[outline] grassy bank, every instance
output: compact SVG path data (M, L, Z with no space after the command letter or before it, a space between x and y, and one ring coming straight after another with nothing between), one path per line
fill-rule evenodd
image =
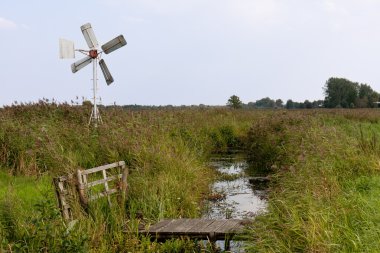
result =
M379 141L380 125L378 121L380 117L378 110L353 110L349 111L336 110L332 111L290 112L275 117L266 116L254 124L249 134L248 145L253 159L262 159L259 165L264 166L273 178L272 188L270 193L268 213L258 218L251 231L250 239L252 243L249 251L256 252L379 252L380 224L380 201L378 197L380 192L380 169L379 162L380 148Z
M104 123L96 129L86 127L90 109L83 106L56 105L41 103L8 107L0 110L0 241L2 250L29 252L170 252L202 250L192 241L170 241L164 244L158 243L150 243L148 239L139 238L136 233L136 227L140 221L136 216L143 214L145 223L153 222L165 217L175 218L182 217L198 217L202 206L202 202L214 175L206 165L208 155L212 152L222 152L230 148L238 148L242 136L247 130L257 114L249 112L220 109L177 109L129 111L118 108L111 108L101 111ZM79 168L90 168L124 159L130 169L128 198L125 211L114 208L110 210L101 205L95 208L93 217L86 217L78 208L76 214L80 221L73 227L69 227L61 219L58 211L51 181L52 177L72 172Z

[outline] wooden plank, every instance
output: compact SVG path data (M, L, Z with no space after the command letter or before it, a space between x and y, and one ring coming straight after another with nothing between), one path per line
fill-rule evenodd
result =
M108 177L105 179L98 180L90 182L85 185L88 187L90 187L105 183L106 182L107 182L117 179L121 179L123 175L121 174L117 175L116 175Z
M223 226L216 230L214 231L217 233L222 233L226 234L231 233L236 233L237 231L242 232L244 228L244 227L241 222L241 220L239 220L233 219L235 220L230 219L232 220L227 220L227 221Z
M180 237L185 236L192 238L204 239L213 241L218 240L230 240L235 234L242 233L244 228L244 224L247 223L247 220L240 220L236 219L226 220L214 220L192 219L180 219L176 220L172 219L170 220L164 220L152 226L147 230L141 230L138 232L146 235L150 235L152 239L164 239L176 238Z
M173 219L165 219L167 220L163 220L156 224L150 227L148 232L155 233L159 232L162 229L168 225L175 220Z
M195 230L196 232L196 228L200 226L200 225L204 223L205 222L201 219L193 219L193 222L190 227L189 225L188 227L185 231L185 232L190 233Z
M107 194L107 198L110 208L112 205L110 197L110 194L108 194L109 190L109 188L107 178L107 174L106 170L102 170L102 172L104 180L107 180L104 183L105 190Z
M121 166L119 167L125 168L122 166L125 166L125 162L124 161L120 161L110 164L104 165L90 169L89 169L82 171L82 175L85 175L93 173L100 171L109 169L117 167Z
M214 220L214 222L210 223L208 226L203 228L199 230L198 231L202 233L208 233L215 232L217 230L227 222L227 220Z
M197 219L197 221L193 226L188 229L187 228L187 232L191 234L192 233L203 233L201 232L202 230L204 234L208 232L204 230L209 227L215 220L205 219L206 220L201 219Z
M177 220L165 220L153 226L147 231L139 231L145 234L150 234L152 239L166 239L179 237L184 236L188 236L192 238L207 239L208 233L199 234L199 232L190 233L186 231L193 227L195 222L197 223L200 222L205 223L205 220L195 219L181 219ZM214 221L206 221L206 226L207 226Z
M161 228L159 232L162 233L170 232L170 233L183 223L186 222L187 219L177 219L179 220L174 220L166 226Z
M104 182L104 184L106 192L108 192L109 188L108 186L107 175L106 170L104 170L102 171Z
M215 220L201 220L201 219L195 223L191 228L186 231L186 233L189 237L194 238L209 240L213 241L216 240L214 231L212 231L211 226L217 221ZM221 237L222 240L225 237Z
M180 234L186 233L189 227L192 227L192 223L194 223L195 222L191 219L182 219L175 222L171 223L171 226L166 227L165 230L166 231L172 233L182 233Z

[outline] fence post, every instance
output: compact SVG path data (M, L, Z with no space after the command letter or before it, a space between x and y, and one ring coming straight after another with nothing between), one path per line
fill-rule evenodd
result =
M53 180L55 187L56 194L58 199L59 207L61 211L62 217L63 215L64 220L68 221L72 219L72 213L71 208L67 201L67 189L65 189L65 184L70 177L71 175L67 177L65 176L53 178Z
M127 181L128 175L128 169L125 164L125 162L123 162L121 166L123 171L122 175L121 190L122 197L122 201L123 209L127 197L128 185Z
M88 212L88 200L86 194L85 184L83 180L82 174L82 170L78 169L77 172L77 178L78 186L77 184L78 190L80 201L82 206L86 212L87 214Z

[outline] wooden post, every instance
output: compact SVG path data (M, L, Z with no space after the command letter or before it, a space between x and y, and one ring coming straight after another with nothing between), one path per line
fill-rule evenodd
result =
M210 232L208 236L208 239L210 243L212 250L215 251L216 249L216 233L214 232Z
M86 188L84 181L83 182L82 172L79 168L77 171L77 177L78 185L77 185L80 201L82 206L88 214L88 200L86 195L86 191L85 186Z
M112 206L111 200L109 192L109 188L107 180L107 174L105 169L101 171L103 172L102 173L104 181L105 193L107 196L108 203L111 208Z
M122 178L121 187L122 201L121 205L122 204L124 208L124 205L127 197L128 185L127 181L128 175L128 169L125 164L124 162L121 167L122 167L123 171Z
M230 235L226 235L225 239L224 248L225 246L224 250L227 251L225 250L230 250L230 246L231 236Z
M72 214L70 205L67 202L67 189L65 189L65 183L67 183L68 177L62 176L63 177L58 177L53 179L53 180L55 187L56 193L58 200L60 210L63 217L66 221L68 221L72 219Z

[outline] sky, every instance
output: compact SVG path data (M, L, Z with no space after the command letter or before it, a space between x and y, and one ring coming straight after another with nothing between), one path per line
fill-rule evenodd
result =
M121 34L125 35L128 45L103 57L116 82L107 86L100 72L98 93L102 104L179 105L225 105L230 95L237 95L245 104L266 97L277 99L299 101L324 99L323 86L330 77L343 77L356 82L369 84L375 91L380 91L380 0L135 0L29 1L23 0L1 0L0 5L0 43L1 47L0 74L0 105L9 105L15 102L35 102L42 98L53 99L59 102L79 102L92 97L92 68L90 64L73 75L70 65L84 56L78 52L75 59L59 59L59 37L74 41L76 49L88 49L79 26L91 22L100 45Z

